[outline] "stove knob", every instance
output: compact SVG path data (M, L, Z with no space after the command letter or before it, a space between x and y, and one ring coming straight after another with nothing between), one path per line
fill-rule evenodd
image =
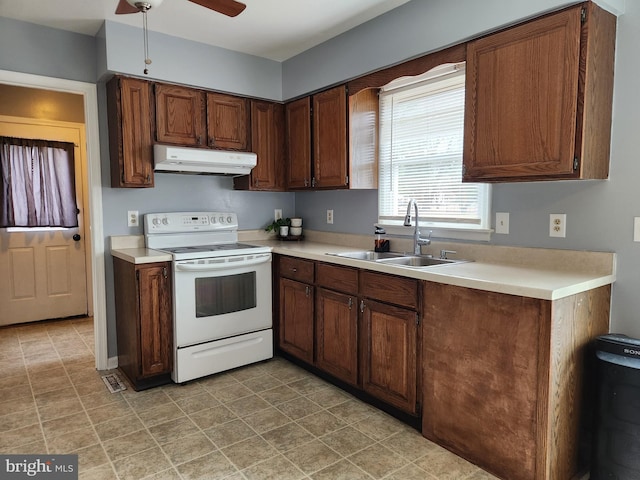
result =
M160 219L156 217L154 219L153 217L152 224L155 225L156 225L156 226L160 224Z
M215 224L216 223L216 219L215 216L212 216L211 219L210 218L212 224Z
M229 216L227 217L227 221L230 225L231 224L233 220L232 217L233 216Z
M166 217L162 219L162 224L164 225L168 225L169 223L168 217L167 219Z
M219 217L219 221L222 225L225 221L225 220L223 216L221 216Z

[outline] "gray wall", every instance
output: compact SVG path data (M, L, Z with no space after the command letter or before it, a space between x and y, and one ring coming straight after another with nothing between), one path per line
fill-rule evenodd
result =
M248 96L274 100L282 100L282 68L279 62L190 41L155 32L149 32L149 55L152 60L147 77L181 84L190 85ZM104 25L104 40L106 44L106 70L143 77L144 61L142 46L142 37L140 29L107 20Z
M96 77L96 41L93 37L39 26L33 24L0 17L0 69L91 83L95 83Z

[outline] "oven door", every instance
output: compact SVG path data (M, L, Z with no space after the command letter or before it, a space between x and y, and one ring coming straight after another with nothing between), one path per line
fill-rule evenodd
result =
M265 329L272 328L271 253L261 253L190 260L178 260L174 262L174 331L176 346L179 348Z

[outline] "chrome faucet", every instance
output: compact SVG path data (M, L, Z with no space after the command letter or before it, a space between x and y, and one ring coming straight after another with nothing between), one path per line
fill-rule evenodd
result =
M419 219L418 206L416 200L412 198L409 201L405 218L404 222L404 226L411 226L411 206L414 206L415 219L414 242L414 255L421 255L421 245L429 245L431 242L430 238L424 238L420 236L419 223Z

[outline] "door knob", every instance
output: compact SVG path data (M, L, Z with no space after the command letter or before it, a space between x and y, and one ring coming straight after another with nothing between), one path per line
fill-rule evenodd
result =
M77 242L80 241L81 237L81 235L80 235L76 233L77 234L74 234L72 238L73 238L73 240Z

